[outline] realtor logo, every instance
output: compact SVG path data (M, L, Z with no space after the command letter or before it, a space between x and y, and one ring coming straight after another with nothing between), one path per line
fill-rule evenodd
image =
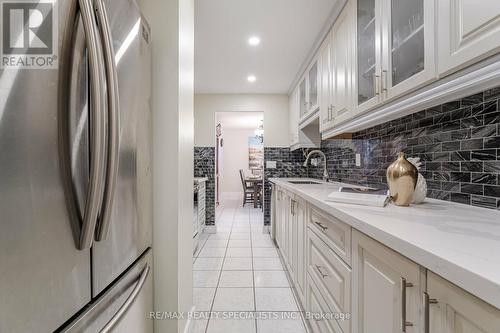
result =
M46 69L56 69L58 64L57 45L58 20L56 0L19 0L15 1L9 0L0 0L1 34L1 47L0 54L1 58L0 67L5 69L9 68Z

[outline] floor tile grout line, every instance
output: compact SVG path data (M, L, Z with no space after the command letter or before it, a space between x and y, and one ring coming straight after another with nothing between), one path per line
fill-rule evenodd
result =
M257 312L256 294L255 279L255 272L253 260L254 260L253 253L253 244L252 231L250 221L251 220L250 215L250 210L248 210L248 221L250 229L249 228L250 236L249 234L250 238L251 260L251 265L252 271L251 269L252 274L253 290L254 310L255 315ZM258 333L258 329L257 318L255 318L254 321L255 329L255 333Z
M228 241L226 245L226 249L224 254L223 261L219 274L219 276L215 290L211 305L210 312L208 313L212 314L215 301L215 300L219 287L220 282L225 261L228 247L229 247L229 240ZM231 238L232 231L232 227L234 223L234 218L235 212L233 212L233 216L231 224L231 230L229 234L229 239ZM205 333L209 332L208 331L208 327L211 319L210 315L206 325L205 329Z
M245 232L250 240L250 263L252 282L252 286L254 301L254 311L256 311L256 296L255 289L256 291L254 256L254 243L253 245L255 227L252 222L255 217L253 217L251 207L245 207L245 209L237 208L232 209L232 218L230 224L229 234L223 258L222 265L219 272L219 276L212 301L211 305L210 312L214 311L215 298L221 286L222 273L224 272L224 266L228 257L228 252L231 247L229 245L235 232L235 228L243 227L248 229ZM257 316L254 320L255 332L259 332ZM209 323L214 318L209 318L205 327L205 333L208 333ZM200 251L207 246L206 241L203 247ZM239 230L236 232L243 232L243 230ZM243 259L243 257L233 257ZM242 271L240 270L230 270L233 271ZM246 219L247 223L243 222ZM261 258L267 258L266 256ZM245 269L244 271L249 271Z

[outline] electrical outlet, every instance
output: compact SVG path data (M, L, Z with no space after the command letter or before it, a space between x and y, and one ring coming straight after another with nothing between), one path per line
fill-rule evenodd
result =
M361 158L360 154L356 154L355 157L355 162L357 167L361 166Z
M266 161L266 168L269 169L276 169L277 167L277 162L275 161Z

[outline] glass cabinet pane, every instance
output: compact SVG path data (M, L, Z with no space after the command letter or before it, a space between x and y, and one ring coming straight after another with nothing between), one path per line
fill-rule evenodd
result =
M309 71L309 104L307 107L317 106L318 102L318 69L317 60L313 65Z
M376 61L375 44L375 0L358 0L357 13L357 32L358 39L357 43L358 63L358 105L359 105L371 99L375 96L374 78Z
M299 91L300 113L300 117L304 116L307 112L306 93L306 81L307 80L303 79L300 84L299 87Z
M391 18L392 46L391 50L392 68L392 87L411 77L415 74L421 72L424 68L424 0L391 0Z

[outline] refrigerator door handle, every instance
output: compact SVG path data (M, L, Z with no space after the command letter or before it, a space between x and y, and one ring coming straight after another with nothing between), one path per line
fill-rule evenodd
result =
M80 11L82 19L86 40L89 60L90 88L90 98L91 112L90 116L92 123L90 134L91 153L90 158L90 166L89 185L78 246L80 250L87 249L91 247L94 236L96 224L101 204L105 171L105 148L106 130L105 126L106 120L105 110L106 106L105 85L104 86L105 79L103 74L102 61L103 54L97 30L97 24L95 20L94 10L91 0L79 0Z
M103 44L105 70L107 82L108 104L108 142L107 161L106 178L100 217L99 223L96 234L96 240L101 241L106 239L110 227L112 210L115 192L117 174L118 172L119 150L119 92L117 71L115 59L115 55L108 16L106 10L103 0L94 0L96 11L97 20L100 28L101 40Z
M113 328L116 324L118 324L121 319L132 305L140 293L145 283L149 273L150 269L149 263L143 270L136 285L131 293L127 299L119 309L110 321L101 329L100 333L109 333Z

